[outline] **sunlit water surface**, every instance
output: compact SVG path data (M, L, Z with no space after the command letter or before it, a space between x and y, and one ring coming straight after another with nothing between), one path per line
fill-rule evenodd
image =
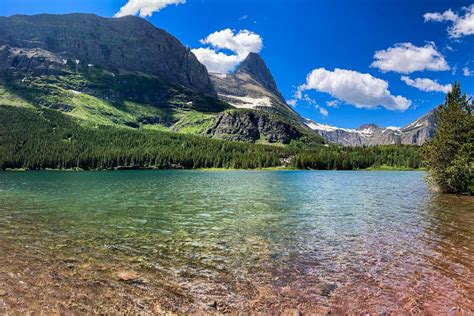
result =
M178 171L124 171L120 172L48 172L0 173L0 312L48 311L69 312L149 312L172 311L180 312L215 311L336 312L416 312L441 313L474 312L474 200L470 197L439 195L429 191L422 172L375 172L263 171L220 172Z

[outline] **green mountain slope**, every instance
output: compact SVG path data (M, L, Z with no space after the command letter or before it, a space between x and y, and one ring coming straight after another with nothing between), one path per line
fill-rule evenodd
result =
M57 110L65 114L82 120L82 124L128 126L134 128L168 129L178 131L196 123L202 127L196 126L195 131L201 133L218 113L230 107L226 104L210 96L198 94L184 88L167 83L153 77L136 74L123 74L119 71L115 74L96 67L89 67L82 72L66 71L59 75L41 75L37 76L13 71L6 72L0 81L0 88L4 93L0 98L0 104L15 105L9 99L17 98L17 105Z
M270 118L256 110L254 115L261 117L260 122L265 122L265 126L248 126L249 129L259 129L258 137L227 137L225 127L216 125L227 112L233 117L238 117L240 112L224 100L219 100L213 84L204 66L198 62L194 55L173 36L155 27L143 19L132 17L117 19L108 19L86 14L70 14L66 15L47 15L0 17L0 89L5 92L0 98L0 104L12 105L12 96L17 96L16 105L55 110L80 120L80 124L92 126L102 125L140 129L167 131L243 141L282 144L295 143L306 146L323 143L322 138L302 124L297 118L288 119L285 115L277 113ZM247 132L235 128L231 132ZM298 133L289 133L296 129Z

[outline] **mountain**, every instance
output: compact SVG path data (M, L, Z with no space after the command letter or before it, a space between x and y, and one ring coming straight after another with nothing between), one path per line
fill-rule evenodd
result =
M199 135L211 138L259 143L289 144L293 142L306 145L321 144L324 140L305 125L301 117L286 105L269 70L259 55L251 53L233 73L228 75L208 74L206 67L199 62L192 52L166 31L158 29L144 19L130 16L115 19L99 17L91 14L73 14L59 15L42 14L33 16L19 15L0 18L0 106L12 105L33 110L54 110L78 120L80 124L94 128L105 126L120 128L155 130Z
M261 57L255 53L250 53L232 74L210 73L211 79L220 99L238 108L271 110L284 113L290 112L296 114L286 103L285 99L281 95L270 71Z
M184 46L174 37L165 31L157 28L142 18L128 16L121 18L105 18L90 14L73 14L61 15L42 14L33 16L19 15L8 17L0 17L0 46L6 45L12 48L23 50L23 54L34 55L39 49L43 53L50 54L59 60L66 60L70 59L81 65L91 65L128 71L135 71L154 75L166 81L189 88L195 91L207 94L214 93L206 68L201 64L188 48Z
M229 110L219 115L213 126L208 130L208 134L223 139L256 142L261 141L273 143L274 142L288 144L293 140L303 139L308 143L322 143L322 139L308 128L301 117L289 107L281 94L269 69L259 54L250 53L232 74L210 73L211 78L219 99L232 105L237 110Z
M397 144L421 145L428 140L433 137L436 130L436 110L433 110L410 124L402 128L392 127L383 128L373 124L366 124L356 129L346 129L317 123L311 120L307 120L306 123L310 128L317 132L326 139L331 142L353 147L358 146L384 145Z
M246 58L238 67L235 71L235 75L244 77L247 75L254 80L259 84L265 89L276 96L280 102L285 103L286 101L282 96L271 73L266 64L259 54L251 52Z

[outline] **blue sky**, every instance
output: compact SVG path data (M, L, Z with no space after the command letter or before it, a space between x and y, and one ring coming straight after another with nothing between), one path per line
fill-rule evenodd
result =
M174 35L185 45L200 50L200 60L206 58L207 67L224 71L236 63L249 51L258 51L265 60L285 98L296 104L295 109L304 116L325 124L351 128L370 122L383 126L403 126L427 112L443 101L447 85L458 79L467 93L474 94L474 5L474 1L382 0L373 1L261 0L161 0L176 3L159 7L150 0L132 0L128 0L81 0L0 0L0 15L84 12L113 17L122 8L123 14L148 14L147 20Z

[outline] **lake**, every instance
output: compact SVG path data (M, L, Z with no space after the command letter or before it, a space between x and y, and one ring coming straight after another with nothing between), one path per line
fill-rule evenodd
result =
M342 313L347 312L445 313L474 312L474 198L437 194L429 190L423 172L263 171L169 171L52 172L0 172L0 313L35 311L90 313L125 312L233 312L237 311Z

